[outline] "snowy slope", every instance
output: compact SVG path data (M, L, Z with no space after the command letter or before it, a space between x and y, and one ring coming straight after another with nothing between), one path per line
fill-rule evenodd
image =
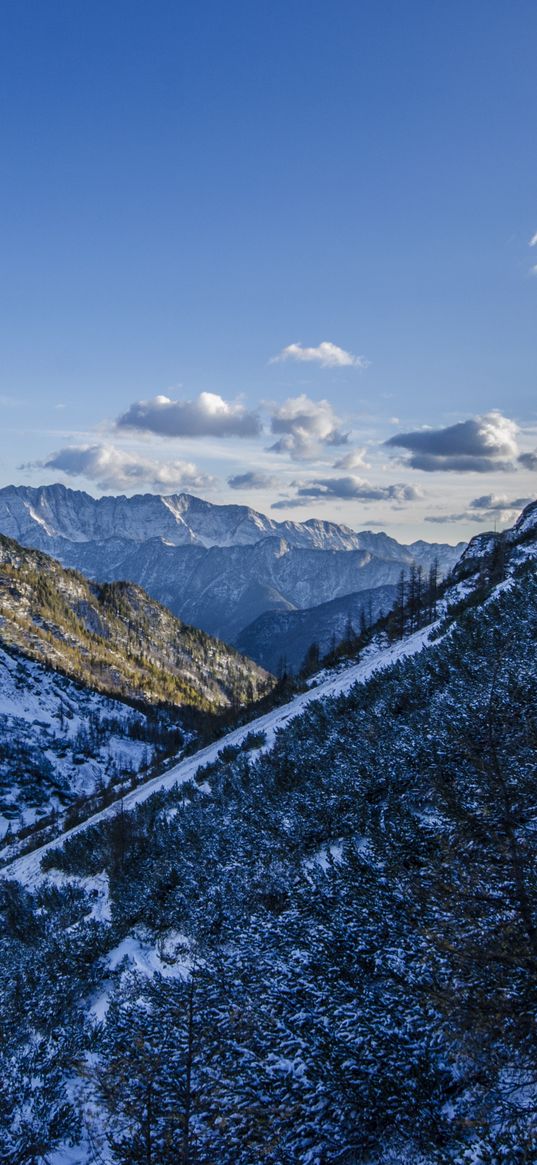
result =
M318 676L316 685L290 702L241 727L127 794L121 803L125 811L144 801L154 793L191 780L202 766L214 760L225 745L239 745L250 732L264 732L266 736L265 748L270 748L276 732L292 719L300 715L311 701L325 698L348 691L355 682L364 682L376 671L420 650L429 642L437 624L423 629L411 636L388 647L374 651L358 663L344 667L336 673ZM509 558L506 564L507 574L535 556L537 525L537 503L533 503L525 509L514 528L503 536L480 535L473 539L455 572L453 582L439 607L439 616L443 619L461 600L470 595L479 583L483 563L502 538L509 549ZM40 868L41 857L49 849L61 846L65 838L79 832L88 826L113 815L118 810L117 800L100 813L33 853L19 859L4 869L4 876L14 877L30 885L41 877ZM490 592L491 596L509 583L503 581Z
M75 798L92 794L97 787L138 772L149 763L155 751L155 744L144 739L145 717L129 705L102 695L70 680L65 676L30 659L16 651L0 647L0 839L10 829L12 834L54 812L63 812Z
M487 536L438 603L438 622L390 646L378 638L361 661L315 676L308 692L187 758L61 837L5 868L6 927L3 990L8 1038L4 1143L29 1119L8 1160L17 1165L37 1130L51 1165L113 1164L118 1134L123 1138L121 1159L130 1162L149 1128L154 1162L177 1162L182 1127L192 1131L196 1157L210 1165L258 1165L270 1143L274 1165L357 1159L376 1165L432 1165L440 1150L446 1162L534 1160L533 1086L536 1054L527 1034L534 1009L533 938L522 903L515 901L511 849L504 841L514 826L524 857L531 908L535 915L534 745L537 614L535 559L536 507L505 540ZM42 855L81 833L61 865L42 872ZM71 1106L62 1124L49 1130L46 1120L68 1101ZM120 807L125 810L113 827L87 832L95 822L109 823ZM508 798L498 797L498 774L508 773ZM256 744L270 755L249 765ZM349 700L332 700L360 683ZM184 785L196 777L197 796ZM410 666L389 668L407 656ZM380 682L364 686L381 669Z
M433 628L427 627L404 640L376 652L356 664L348 666L324 679L285 705L281 706L235 730L127 794L122 799L111 804L105 809L46 845L18 859L0 871L3 877L17 880L31 888L43 878L40 865L44 853L62 846L66 839L101 821L114 816L120 806L126 812L148 799L153 793L171 788L191 780L202 766L215 759L225 745L240 745L250 732L266 734L265 750L270 748L277 732L302 713L310 702L344 694L356 683L363 683L376 672L421 650L429 641Z

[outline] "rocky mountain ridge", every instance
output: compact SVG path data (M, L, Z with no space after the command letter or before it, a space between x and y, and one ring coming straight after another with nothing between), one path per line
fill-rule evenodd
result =
M537 557L537 500L528 504L511 527L501 532L489 531L475 535L465 548L451 573L451 581L454 587L466 580L471 585L476 585L482 576L495 569L497 575L503 574L510 576L520 566L531 561Z
M65 565L103 582L125 579L138 583L180 618L234 644L242 630L267 611L303 610L373 587L395 585L401 570L418 561L426 571L435 558L443 575L456 563L464 545L418 543L404 547L384 533L354 532L347 527L317 520L276 522L245 506L217 506L186 494L94 498L59 484L36 489L10 486L0 490L0 531L28 546L47 551Z
M358 549L361 545L359 537L348 527L313 519L303 523L288 521L277 522L244 505L215 505L189 494L164 495L106 496L95 498L83 491L76 491L59 484L41 487L10 486L0 490L0 523L4 532L19 540L40 530L44 539L64 538L74 542L103 541L109 539L124 539L139 543L158 537L171 546L196 545L206 549L216 546L250 545L265 537L282 537L291 545L322 549Z
M272 680L251 661L197 629L185 625L133 583L92 583L79 573L64 569L56 560L41 552L24 547L0 534L0 644L17 649L45 666L52 667L110 696L212 711L257 699L270 688Z

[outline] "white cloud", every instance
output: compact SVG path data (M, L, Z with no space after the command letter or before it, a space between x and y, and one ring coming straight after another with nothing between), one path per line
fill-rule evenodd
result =
M532 247L537 246L537 231L532 237L529 242L529 246Z
M203 392L193 400L174 400L164 395L159 395L150 400L134 402L116 422L118 428L139 430L169 437L201 437L205 436L226 437L230 436L249 437L258 435L261 430L261 421L257 413L247 411L242 404L224 400L219 394Z
M363 368L367 367L369 362L363 357L354 355L331 342L323 341L316 347L305 347L300 343L293 343L285 347L276 356L271 359L270 363L276 363L290 360L300 362L316 363L322 367L350 367Z
M345 470L351 472L357 469L369 469L370 467L366 460L366 448L355 448L334 463L333 468Z
M509 499L504 495L487 494L473 499L469 504L469 509L479 511L485 511L492 514L494 511L514 510L518 512L524 508L532 499L528 498L521 498Z
M193 463L178 460L164 462L133 454L109 444L68 446L51 455L43 461L34 463L26 468L54 469L73 477L81 476L95 482L100 488L113 490L134 489L143 487L155 491L166 490L206 488L211 483L211 479L200 473Z
M525 497L510 499L503 495L487 494L473 499L469 502L466 510L464 512L426 516L425 521L436 524L447 524L455 522L469 521L481 524L490 524L499 522L503 524L514 522L520 513L533 499Z
M495 410L484 415L437 430L425 428L410 432L397 434L387 440L384 445L391 447L400 447L411 452L405 464L426 471L483 472L511 470L518 455L517 433L519 428L513 421Z
M317 455L320 446L345 444L348 440L348 434L343 433L338 426L340 422L328 400L314 401L304 394L288 399L281 405L274 408L271 419L271 432L279 438L271 448L272 452L289 454L294 460L303 460Z
M389 502L397 509L409 502L418 500L423 497L422 491L414 486L398 483L385 486L378 486L354 475L349 475L344 477L315 479L308 482L293 482L297 492L292 496L283 499L273 505L272 509L285 509L317 502L334 500L372 502Z
M232 476L228 478L228 485L235 490L260 489L268 489L277 485L277 479L270 475L257 471L248 471L243 473Z

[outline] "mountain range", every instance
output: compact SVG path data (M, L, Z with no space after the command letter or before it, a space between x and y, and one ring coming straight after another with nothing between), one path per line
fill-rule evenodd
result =
M426 572L437 559L440 573L447 574L464 548L463 542L455 546L419 541L405 546L383 533L355 532L348 527L318 520L277 522L245 506L212 504L187 494L96 498L59 484L37 488L11 486L0 490L0 532L29 547L45 551L64 564L100 581L128 580L137 583L184 621L232 644L247 644L253 658L269 666L264 643L270 635L281 636L281 619L272 627L266 619L262 629L250 626L267 613L311 612L299 622L303 629L289 660L294 668L300 666L303 643L318 638L316 608L336 600L350 599L343 620L359 618L362 607L355 596L382 587L395 587L401 571L418 564ZM340 632L342 605L335 610L332 626L326 609L320 612L324 638Z

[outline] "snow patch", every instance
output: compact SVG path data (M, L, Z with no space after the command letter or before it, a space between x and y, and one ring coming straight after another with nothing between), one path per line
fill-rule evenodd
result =
M169 932L157 948L139 937L131 935L122 940L106 957L106 963L110 971L115 971L126 961L130 968L148 977L158 974L165 978L188 980L192 970L192 959L187 953L190 940L177 932Z
M311 857L305 860L304 864L307 869L311 869L315 866L319 866L325 873L330 869L331 863L340 864L342 860L343 848L343 841L336 841L323 846Z

